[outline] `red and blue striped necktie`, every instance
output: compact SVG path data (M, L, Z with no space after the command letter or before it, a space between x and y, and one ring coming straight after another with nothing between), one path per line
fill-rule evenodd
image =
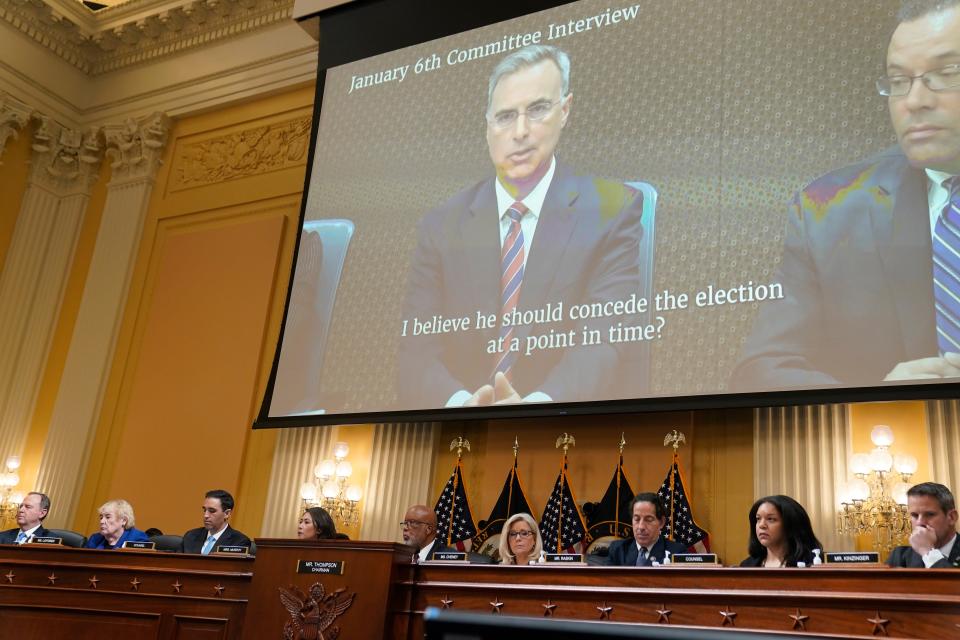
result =
M936 222L933 235L933 258L934 292L938 345L941 355L947 352L960 352L960 176L955 176L943 182L949 193L949 199Z
M516 309L523 277L524 267L524 238L520 220L529 210L520 202L516 202L504 213L510 220L510 227L502 247L501 260L501 319ZM516 352L511 352L509 347L513 332L513 326L504 326L501 320L500 335L503 351L500 355L493 373L503 372L509 379L511 368L516 358Z

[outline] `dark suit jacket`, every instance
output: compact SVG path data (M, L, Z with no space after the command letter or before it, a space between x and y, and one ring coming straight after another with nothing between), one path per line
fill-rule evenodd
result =
M910 166L897 146L867 161L824 175L796 195L789 212L782 262L775 280L783 284L784 300L762 302L760 314L730 380L731 388L743 391L779 388L841 385L870 385L878 383L900 362L937 355L932 276L932 249L926 175Z
M189 553L200 554L209 532L205 528L201 527L187 531L184 535L180 551L182 553ZM251 555L254 551L251 541L245 534L234 529L228 525L226 529L217 540L211 553L215 552L220 546L246 546L250 547Z
M515 328L521 350L510 373L514 387L521 396L540 390L559 402L642 393L634 386L620 392L612 390L623 350L608 344L606 328L620 320L626 325L641 324L637 316L568 321L570 305L624 299L639 288L638 250L641 233L642 195L620 184L574 174L571 170L558 162L541 210L533 240L525 245L527 256L517 309L521 312L563 302L563 321ZM409 322L406 336L399 339L398 382L400 408L442 407L457 390L473 392L489 382L499 354L489 354L486 347L499 336L498 323L487 329L477 329L477 314L501 316L500 243L494 178L488 179L462 191L426 215L420 223L402 315ZM428 321L435 316L470 319L470 330L438 335L413 336L412 318ZM557 334L574 330L577 347L540 350L524 356L527 336L547 334L552 330ZM600 345L582 346L582 326L600 329L603 341Z
M633 537L619 540L610 544L608 554L608 564L612 566L636 566L638 551L636 541ZM655 560L662 564L665 557L665 550L672 554L689 552L687 546L675 541L670 541L662 535L648 552L648 562Z
M19 527L0 532L0 544L16 544L16 539L21 530ZM33 535L39 537L50 536L49 531L41 524L39 528L35 531Z
M918 554L909 546L897 546L891 553L886 563L892 567L917 568L925 568L922 557ZM948 568L957 567L960 562L960 537L955 541L949 557L941 559L930 568Z

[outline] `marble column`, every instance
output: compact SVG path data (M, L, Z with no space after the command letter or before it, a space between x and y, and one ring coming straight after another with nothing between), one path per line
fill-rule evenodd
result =
M64 526L72 521L88 460L105 388L110 374L110 365L151 194L168 133L169 121L163 114L153 115L104 127L103 134L112 170L100 226L58 392L40 465L37 486L49 494L57 508L51 511L50 526Z
M37 128L33 134L30 173L11 241L0 275L0 360L0 457L22 452L42 378L77 240L89 199L90 190L97 178L102 159L96 131L81 132L65 128L39 114ZM3 119L8 127L20 117L7 114ZM11 134L0 131L0 139L4 139Z

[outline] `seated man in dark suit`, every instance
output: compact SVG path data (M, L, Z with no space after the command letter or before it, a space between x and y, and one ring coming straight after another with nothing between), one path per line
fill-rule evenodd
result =
M188 531L184 534L181 548L181 552L207 555L214 552L222 546L246 546L252 554L253 550L249 537L229 526L228 521L232 514L235 504L233 496L225 490L211 490L206 493L203 508L203 527Z
M0 544L23 544L35 537L49 536L49 532L43 527L42 522L48 513L50 506L50 500L47 495L37 492L29 492L21 503L17 511L16 520L18 527L0 533Z
M666 523L666 511L656 493L645 492L637 494L631 505L632 515L632 526L634 537L613 542L609 548L609 565L618 566L653 566L654 561L663 564L666 550L672 554L688 552L687 547L678 542L668 540L660 534Z
M643 196L622 183L580 174L557 158L556 150L571 111L570 58L565 52L548 45L530 45L506 55L492 71L488 84L486 142L495 173L467 187L425 215L418 228L403 311L405 329L398 355L398 394L401 408L473 406L510 403L589 400L617 395L636 396L636 380L625 381L618 371L627 354L618 344L580 344L565 339L555 348L531 348L539 334L578 334L588 328L606 335L610 318L573 319L570 306L607 303L626 298L640 287L639 250ZM470 318L476 330L450 333L418 332L416 322L437 318ZM544 325L532 317L547 305L562 312L560 321Z
M912 486L908 491L908 511L914 529L909 539L909 546L900 546L894 549L886 563L892 567L924 568L948 568L960 566L960 544L958 544L956 527L958 516L954 496L946 486L931 481Z
M442 548L442 543L436 539L437 520L435 511L424 505L413 505L407 511L401 523L403 542L418 549L418 562L432 559L433 553Z

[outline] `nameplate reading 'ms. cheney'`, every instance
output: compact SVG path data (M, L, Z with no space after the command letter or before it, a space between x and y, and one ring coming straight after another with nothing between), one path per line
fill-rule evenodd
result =
M297 569L297 573L302 574L315 574L338 575L343 575L344 569L344 561L320 561L298 560Z
M433 554L432 559L436 561L453 562L467 562L467 552L451 551L438 551Z
M58 537L46 536L34 536L28 541L32 544L60 545L62 545L62 538Z
M583 555L574 553L548 553L544 555L545 563L551 564L556 563L583 563Z
M712 553L694 554L674 554L670 557L673 564L685 564L708 565L718 565L717 555Z
M825 563L834 564L842 563L847 564L879 564L879 552L829 552L825 554Z

